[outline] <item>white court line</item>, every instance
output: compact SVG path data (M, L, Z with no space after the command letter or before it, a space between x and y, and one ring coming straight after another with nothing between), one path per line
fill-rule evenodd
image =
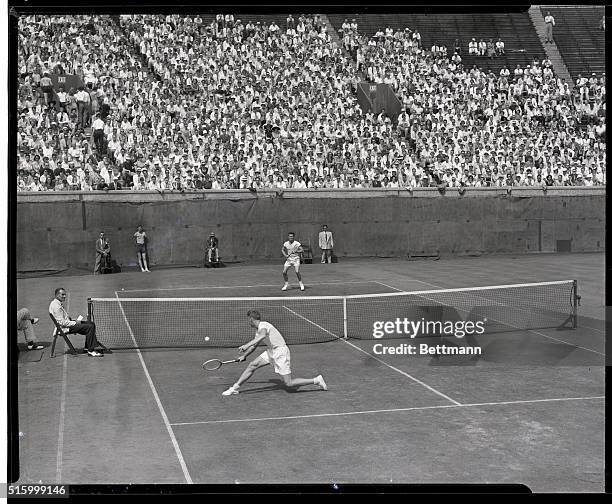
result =
M228 286L210 286L188 287L159 288L137 289L124 290L120 292L133 292L156 291L188 290L224 289L241 288L271 287L278 287L279 283L273 284L260 284L250 285ZM365 281L352 281L332 282L312 283L308 283L308 286L315 285L331 285L352 284L375 283L379 282L363 280Z
M551 336L549 336L538 331L532 330L528 330L528 331L533 333L555 341L563 343L570 346L594 353L604 356L606 355L605 353L597 351L596 350L585 347L580 346L573 343L558 339Z
M415 279L410 279L411 281L415 281L422 284L430 286L436 288L440 288L440 287L430 283Z
M599 329L591 326L585 325L582 323L580 323L580 327L589 329L600 333L605 334L606 332L607 331Z
M287 307L284 306L285 309L302 319L329 334L362 353L363 353L393 370L403 375L431 391L432 392L457 405L462 404L439 391L405 372L391 365L379 358L371 354L357 346L336 335L330 331L312 321Z
M63 456L64 434L65 413L67 380L67 354L64 353L62 377L62 384L60 404L59 432L58 439L58 447L56 463L56 482L61 484Z
M67 355L65 351L65 345L63 339L61 337L64 353L62 375L62 386L60 400L60 414L59 421L58 444L58 448L56 460L56 482L61 483L63 459L64 432L66 400L67 380ZM70 295L68 292L66 302L66 311L69 312L70 306Z
M433 410L433 409L464 408L525 404L553 402L559 402L576 401L605 399L605 396L593 396L591 397L578 397L507 401L499 402L474 403L464 404L454 404L387 409L354 411L350 412L329 413L290 416L268 417L261 417L241 419L215 420L173 423L173 426L234 423L281 420L305 419L314 418L358 415L384 413Z
M605 356L606 354L590 348L580 346L573 343L569 342L553 337L532 329L526 329L527 331L541 336L545 338L553 340L564 344L600 355ZM410 292L376 281L378 283L386 287L410 294ZM431 286L435 288L444 289L443 287L433 284L416 280L415 281ZM519 330L523 330L515 326L511 324L507 324L511 327L514 327ZM464 310L458 309L461 311L468 313ZM475 295L479 298L480 296ZM494 318L490 320L495 320ZM594 330L598 331L597 329Z
M121 300L116 292L115 292L123 317L128 329L141 363L151 389L163 419L169 434L177 456L187 483L191 484L193 483L178 443L175 436L157 392L147 368L140 350L135 339L133 332L121 304Z
M377 283L393 290L401 292L410 292L403 289L397 288L379 281L375 281L375 283ZM407 280L416 282L436 288L442 288L438 286L427 282L426 282L411 278Z
M406 292L401 289L394 287L379 281L376 281L374 282L385 287L396 291L404 292Z

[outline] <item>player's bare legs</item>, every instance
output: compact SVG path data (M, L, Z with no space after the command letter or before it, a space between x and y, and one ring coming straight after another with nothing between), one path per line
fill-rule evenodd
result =
M300 272L299 271L299 266L293 266L299 283L300 289L303 290L305 289ZM288 273L287 273L290 266L283 268L283 276L285 283L282 289L283 290L287 290L289 284L288 283Z
M265 362L260 358L255 359L255 360L248 364L246 368L241 375L234 385L237 389L240 386L250 378L258 368L263 367L270 364Z
M238 388L251 377L258 368L263 367L270 364L264 361L260 356L248 364L246 368L240 376L236 383L228 389L221 394L224 396L238 394Z
M258 368L270 365L261 358L259 357L248 364L248 365L234 385L233 385L221 394L225 396L239 394L238 390L241 385L251 378L251 377ZM327 390L327 386L321 375L311 379L297 378L292 378L291 374L287 374L285 375L281 375L285 386L289 388L295 388L306 385L318 385L323 390Z
M296 274L300 287L300 289L303 291L305 289L304 284L303 284L301 275L299 271L299 267L295 267L295 270Z
M147 259L146 252L143 252L142 255L142 259L144 267L144 269L146 272L150 272L149 268L148 267L148 263Z
M283 277L285 282L283 287L282 290L287 290L287 289L289 285L288 278L288 269L292 266L288 266L283 268ZM303 284L301 275L299 272L299 267L294 267L296 274L300 287L301 291L305 289L304 284Z
M286 375L281 375L281 376L286 387L291 388L295 388L306 385L319 385L323 390L327 390L327 387L321 375L311 379L297 378L292 378L291 373Z

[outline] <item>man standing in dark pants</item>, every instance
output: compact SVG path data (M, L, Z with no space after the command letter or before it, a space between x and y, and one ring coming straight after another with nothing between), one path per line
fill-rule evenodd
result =
M104 232L101 232L99 237L96 243L96 259L94 269L94 274L98 274L110 266L110 245L108 241L105 236Z
M89 93L85 90L84 86L80 85L75 95L76 103L77 104L78 120L77 122L80 128L87 128L90 124L90 105L91 99Z
M44 97L45 105L50 105L53 98L53 83L50 77L48 72L44 72L43 76L40 81L40 86Z
M67 296L65 288L57 288L55 291L55 297L49 306L49 312L55 319L62 328L67 328L69 334L81 334L86 336L85 349L89 356L94 357L101 357L104 355L94 350L98 343L96 337L96 327L94 323L83 319L79 316L78 320L72 320L63 305Z
M93 133L93 139L97 150L99 154L105 153L104 145L105 143L105 137L104 130L105 124L100 115L96 113L95 119L92 125Z

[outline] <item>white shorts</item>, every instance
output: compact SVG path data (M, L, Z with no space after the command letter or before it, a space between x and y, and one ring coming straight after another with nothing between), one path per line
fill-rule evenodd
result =
M263 352L259 357L267 364L273 363L275 373L282 375L286 375L291 374L290 361L290 352L288 346L281 346L271 350L269 349Z
M289 267L294 267L296 272L300 271L299 270L300 262L300 258L298 257L296 258L289 258L285 261L284 266L284 270L286 271Z

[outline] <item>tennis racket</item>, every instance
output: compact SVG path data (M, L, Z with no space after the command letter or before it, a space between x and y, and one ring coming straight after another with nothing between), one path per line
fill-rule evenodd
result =
M226 361L222 361L219 359L210 359L203 363L202 366L205 370L211 371L218 370L222 365L232 363L240 362L242 360L240 359L235 359Z

